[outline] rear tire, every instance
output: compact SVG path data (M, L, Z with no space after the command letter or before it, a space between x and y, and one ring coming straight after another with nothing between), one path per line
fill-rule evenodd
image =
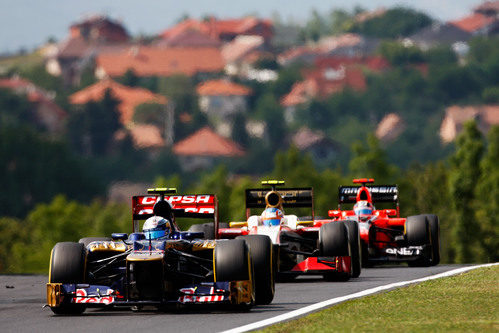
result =
M334 257L335 256L349 256L348 232L347 228L343 222L339 221L340 222L333 222L322 225L319 231L319 251L322 256ZM329 281L346 281L350 278L350 274L345 274L334 272L330 273L324 274L324 278Z
M81 238L78 242L78 243L82 243L86 248L91 242L98 241L112 241L112 239L108 237L84 237L86 238Z
M439 221L438 216L431 214L426 214L425 216L428 222L429 226L430 233L431 249L432 252L431 265L432 266L438 265L440 261L440 232Z
M85 269L86 251L83 243L62 242L55 245L52 251L50 260L49 279L49 283L61 283L72 284L83 283L85 280ZM82 314L85 310L85 306L80 304L63 304L57 307L51 307L51 310L56 314L70 315L73 314Z
M245 240L249 247L250 255L253 261L254 273L253 278L255 282L255 304L270 304L274 298L275 290L275 276L273 268L273 247L271 239L267 236L263 235L247 235L238 237L235 239L241 239Z
M348 220L344 222L347 227L348 231L348 235L350 248L352 276L354 278L358 278L361 272L362 254L360 239L358 223L355 221Z
M428 221L424 215L408 216L407 218L405 227L406 229L406 234L407 242L409 246L422 246L427 245L431 243L430 238L428 225ZM415 260L407 262L410 267L425 267L430 266L431 262L431 258L423 253L421 257Z

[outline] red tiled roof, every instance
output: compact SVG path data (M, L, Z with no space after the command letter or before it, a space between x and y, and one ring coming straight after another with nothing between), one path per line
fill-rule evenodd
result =
M229 157L243 156L245 153L243 149L234 142L217 134L208 127L204 127L190 136L179 142L173 146L173 151L176 155L191 156Z
M177 47L217 47L217 48L221 46L221 41L197 30L189 29L190 30L185 30L168 38L164 38L159 41L156 45L162 46Z
M215 72L222 71L225 65L220 52L217 48L209 47L183 48L185 47L170 48L135 46L126 51L115 53L103 53L97 56L96 61L97 67L103 70L108 75L113 77L123 75L127 70L132 69L139 76L169 76L175 74L182 74L190 76L200 72Z
M465 31L472 33L479 30L484 28L494 22L497 19L494 17L486 16L479 13L475 13L458 20L450 21L450 23Z
M324 68L312 70L305 73L305 80L294 84L290 92L281 99L281 106L292 106L301 104L311 98L325 98L346 88L351 88L360 92L366 88L366 79L361 69L355 66L349 66L345 67L343 65L337 68Z
M238 60L249 54L251 52L261 47L264 43L264 39L260 36L237 36L234 40L230 42L225 44L222 49L222 55L227 63L233 62Z
M196 90L199 95L217 96L221 96L240 95L245 96L251 94L251 89L239 84L233 83L226 80L212 80L203 82L198 85Z
M0 87L15 90L19 90L36 89L35 85L32 82L25 79L18 77L14 77L16 78L6 78L0 79Z
M272 26L272 21L259 19L250 16L242 19L234 19L220 20L213 18L204 21L200 21L193 19L186 19L175 26L162 32L160 36L164 38L171 38L185 31L194 29L200 31L213 37L218 38L223 35L239 35L244 34L261 35L265 38L270 37ZM259 31L253 31L254 28L260 24L265 27Z
M69 99L72 104L84 104L93 101L99 101L104 97L105 93L108 89L111 91L112 96L116 98L120 103L118 107L121 117L120 116L122 124L127 124L132 121L135 108L139 105L145 103L155 103L166 104L168 100L164 96L152 93L152 92L146 89L140 88L127 87L109 79L102 80L90 86L71 95Z

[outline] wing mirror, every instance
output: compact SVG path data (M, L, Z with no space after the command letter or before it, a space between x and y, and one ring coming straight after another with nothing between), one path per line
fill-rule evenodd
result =
M125 233L112 233L111 236L112 239L115 240L124 240L128 239L128 235Z
M339 218L341 215L341 211L339 210L329 210L328 212L328 216L331 217Z
M387 216L397 216L397 211L394 209L385 209L384 212Z

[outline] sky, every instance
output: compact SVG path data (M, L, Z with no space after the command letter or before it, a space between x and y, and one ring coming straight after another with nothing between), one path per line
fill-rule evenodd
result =
M371 10L380 7L390 8L399 5L420 10L441 21L445 21L466 16L475 5L481 4L481 0L361 0L356 1L334 0L253 0L249 1L223 0L183 0L179 1L163 0L48 0L41 1L32 0L0 0L0 53L15 52L22 48L29 50L41 45L51 37L61 40L67 37L69 25L87 16L94 14L104 14L121 21L132 35L145 34L149 35L158 33L172 25L185 14L195 18L211 15L221 18L230 18L253 14L263 17L270 17L277 12L284 21L304 22L309 16L312 10L316 9L320 13L325 13L338 8L350 10L356 5Z

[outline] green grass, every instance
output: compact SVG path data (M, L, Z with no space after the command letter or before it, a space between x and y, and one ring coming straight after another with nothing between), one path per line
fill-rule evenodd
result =
M33 52L28 54L12 56L13 57L0 58L0 71L6 71L10 69L15 68L25 69L43 63L43 56L38 52Z
M266 332L340 332L363 331L390 332L462 331L499 332L499 266L494 266L475 270L456 276L434 280L384 293L346 302L296 320L272 326L262 330Z

